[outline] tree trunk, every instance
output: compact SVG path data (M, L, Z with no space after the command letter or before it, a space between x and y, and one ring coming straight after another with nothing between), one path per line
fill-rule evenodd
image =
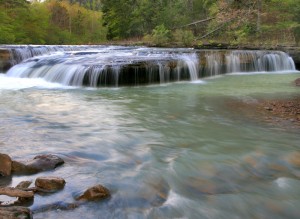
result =
M262 4L262 0L257 0L257 26L256 24L257 33L260 34L261 32L261 16Z

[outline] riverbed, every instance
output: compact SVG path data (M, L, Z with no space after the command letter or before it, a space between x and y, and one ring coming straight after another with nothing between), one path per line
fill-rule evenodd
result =
M261 99L292 98L299 95L299 88L291 84L300 74L296 72L292 73L281 72L277 73L239 74L225 75L188 82L180 82L146 86L109 88L81 88L46 82L40 79L10 78L0 74L0 141L1 153L7 153L16 160L27 160L39 154L55 154L63 158L66 163L54 171L46 172L30 176L15 176L9 184L13 186L23 180L34 179L38 176L60 176L66 180L65 189L57 193L45 196L37 195L30 208L34 213L34 218L192 218L298 218L300 214L300 166L292 158L299 158L300 143L299 127L285 127L250 117L228 104L233 101L248 103L255 102ZM99 183L106 186L112 193L111 198L98 202L86 203L75 209L67 210L41 210L43 206L59 202L72 203L76 195L88 187Z

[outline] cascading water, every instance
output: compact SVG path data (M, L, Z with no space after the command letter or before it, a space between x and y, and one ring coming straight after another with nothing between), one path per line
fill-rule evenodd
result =
M212 50L174 49L165 49L138 47L104 46L7 46L7 50L11 52L12 63L20 63L15 65L7 72L7 76L11 77L32 78L43 78L45 81L58 83L69 86L88 86L92 87L111 86L138 85L144 85L156 83L167 83L175 81L186 80L194 81L204 77L209 77L227 73L256 72L262 72L295 71L295 65L292 59L286 53L278 51L238 51Z
M246 72L253 72L282 71L295 70L295 65L292 59L286 53L279 51L271 51L273 52L267 51L231 51L226 54L226 59L227 73Z
M219 52L207 52L205 53L206 63L206 74L209 76L213 76L221 74L222 64L222 54Z

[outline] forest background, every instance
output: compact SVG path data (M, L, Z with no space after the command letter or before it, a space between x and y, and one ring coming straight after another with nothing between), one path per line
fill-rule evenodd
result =
M30 1L22 0L0 0L0 44L101 44L113 42L123 44L132 43L136 45L179 46L200 46L204 44L225 43L231 45L247 44L254 45L300 45L300 0L165 0L43 0L34 0Z

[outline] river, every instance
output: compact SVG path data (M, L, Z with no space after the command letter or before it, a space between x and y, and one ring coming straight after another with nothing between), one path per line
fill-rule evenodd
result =
M31 176L14 176L10 184L14 186L22 180L34 179L39 176L60 176L66 180L65 190L49 195L36 195L34 202L30 207L35 213L33 218L226 218L298 218L300 214L300 168L287 161L288 157L300 151L300 143L299 127L283 127L248 117L242 112L227 104L233 101L254 102L260 99L287 98L299 95L299 89L290 83L300 76L299 72L282 72L269 73L231 74L204 78L200 80L132 87L98 88L71 86L48 82L40 78L18 78L0 74L0 141L1 153L7 153L16 160L27 160L39 154L55 154L63 158L67 163L53 171L41 173ZM86 203L73 210L56 210L42 211L42 206L59 202L72 203L76 195L88 187L96 184L105 185L112 193L111 198L98 202Z

